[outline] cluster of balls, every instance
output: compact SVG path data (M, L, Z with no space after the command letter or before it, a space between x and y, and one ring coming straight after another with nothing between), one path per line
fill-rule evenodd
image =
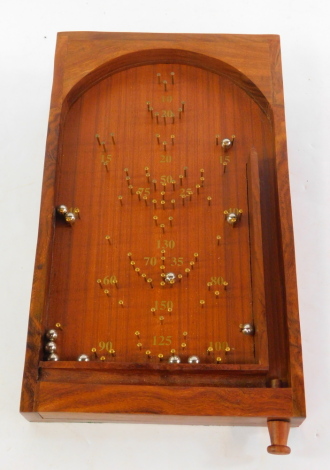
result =
M58 361L59 357L56 353L57 347L56 342L58 335L57 331L55 329L51 329L47 331L45 336L47 341L44 348L47 355L47 360L50 361Z

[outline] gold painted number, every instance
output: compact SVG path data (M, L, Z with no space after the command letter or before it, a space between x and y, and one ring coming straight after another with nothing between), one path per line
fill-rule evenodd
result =
M210 342L210 347L214 349L216 351L228 351L229 347L228 342L224 341L223 342L219 341L215 342Z
M113 285L117 283L117 279L115 275L110 275L112 276L106 276L103 280L103 284L107 285L111 284Z
M216 277L211 277L212 286L213 285L223 285L224 281L225 282L223 278L222 277L218 277L214 276Z
M171 175L162 175L160 179L161 184L164 185L167 183L172 183L173 181L173 179Z
M163 163L168 163L172 161L172 156L170 155L161 155L161 157L160 162Z
M172 102L173 97L171 95L167 96L164 96L163 94L162 98L162 102Z
M162 300L160 301L155 301L155 305L154 306L155 310L162 310L173 309L173 301L169 300Z
M150 189L149 187L147 188L138 188L138 192L139 191L141 196L144 195L150 195Z
M226 163L226 164L230 162L230 157L228 156L222 156L221 154L220 159L220 163L222 164Z
M157 248L161 249L168 248L173 249L175 246L175 241L173 240L157 240Z
M183 264L183 257L172 257L171 260L171 266L182 266Z
M146 266L150 264L151 266L155 266L157 263L157 258L155 257L144 257L145 263Z
M164 346L164 345L168 346L172 344L172 336L154 336L153 339L153 345L158 346Z
M162 110L162 117L173 117L174 114L172 110Z
M113 349L112 346L112 342L108 341L107 342L103 341L100 341L99 344L99 349L100 347L99 351L103 351L105 350L109 352Z

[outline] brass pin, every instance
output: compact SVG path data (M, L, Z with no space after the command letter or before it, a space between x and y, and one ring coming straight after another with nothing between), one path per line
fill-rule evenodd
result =
M108 162L106 161L104 162L103 163L104 167L105 167L107 172L109 172L108 166Z
M165 196L166 192L164 191L163 191L160 193L162 197L162 200L165 200Z
M187 195L189 195L189 199L191 202L192 199L193 191L187 190L186 193L187 191Z
M165 248L164 250L163 248L161 251L161 254L165 254L166 252Z
M100 145L101 145L100 137L99 134L96 134L95 136L97 140L99 146Z
M180 182L180 186L182 186L183 182L183 175L179 175Z
M157 112L153 114L155 115L157 124L159 124L159 112Z
M163 190L165 193L166 189L166 183L164 184L162 184Z
M103 363L104 362L106 358L104 357L106 356L101 356L100 359Z
M186 347L186 343L181 343L181 347L184 351Z
M110 349L110 351L109 352L112 357L115 357L116 353L114 349Z
M154 206L154 209L158 208L157 207L157 200L153 199L152 202Z
M209 356L212 352L213 354L213 347L208 347L207 349L207 353Z
M151 308L151 311L154 316L155 314L156 309L155 308Z
M228 162L224 162L223 165L223 173L226 173L226 170Z
M163 256L160 258L162 262L162 264L165 264L166 258L167 257Z
M113 284L118 290L118 281L116 280L114 280L113 283Z
M136 193L138 196L139 201L141 201L141 192L140 191L136 191Z
M96 281L99 285L101 289L103 289L102 280L101 279L97 279L97 281Z
M98 357L96 348L93 347L91 350L92 354L93 357L97 358Z
M145 280L146 283L147 281L147 276L144 272L142 275L141 273L141 277Z
M140 332L139 331L135 331L135 333L134 333L137 338L140 339Z
M159 353L158 356L160 362L162 362L163 358L163 354Z
M112 141L113 145L115 145L114 133L110 133L110 134Z
M133 269L135 270L135 263L136 265L135 261L131 261L130 263Z
M221 236L219 235L216 236L217 241L217 245L220 245Z
M208 204L210 207L211 203L212 197L210 196L207 197Z
M184 204L186 196L183 194L182 196L181 194L182 202L183 207L185 204L185 202Z
M123 197L122 196L118 196L118 199L121 205L122 207L123 205L123 200L122 202Z
M178 274L178 276L177 277L179 282L181 282L183 275L182 274Z
M200 169L200 176L203 177L204 175L204 169Z
M148 101L146 102L147 106L147 110L149 111L150 109L150 101Z
M174 180L172 180L172 186L174 192L175 190L176 181Z
M186 339L188 334L185 330L183 333L184 334L182 334L184 339Z
M189 263L191 267L192 270L194 267L195 262L194 261L190 261L190 263Z
M161 77L161 73L157 73L156 75L158 80L158 84L162 83L161 82L160 77Z
M208 282L207 285L209 291L210 291L213 284L211 283L213 282Z
M170 351L171 355L175 355L176 354L176 350L175 349L171 349Z
M173 222L173 217L171 216L168 218L169 220L171 228L173 225L172 226Z
M152 351L148 350L147 349L146 354L149 360L151 357L151 352Z
M169 314L170 316L173 310L172 308L168 308L168 310L167 310Z
M181 119L182 115L182 108L180 108L178 109L179 115L179 119Z
M163 148L165 152L167 149L167 142L165 141L163 141Z
M223 281L223 286L225 291L227 289L228 283L227 281Z
M186 167L188 166L184 167L184 177L186 178L187 177L187 173L188 167Z
M172 209L175 209L175 199L171 199Z
M173 72L170 73L171 76L172 84L174 84L174 77L175 73Z
M198 260L198 256L200 255L196 252L197 253L194 253L195 262L199 261Z
M199 191L201 186L198 184L196 186L197 193L199 196Z
M104 292L108 297L110 297L109 292L109 290L105 289Z
M160 134L156 134L157 143L160 144Z
M163 209L164 211L165 209L165 200L161 200L161 206Z
M153 288L153 285L152 280L153 279L149 278L147 279L147 283L149 283L150 287Z
M111 239L110 235L106 235L105 238L108 242L111 246Z
M216 361L218 364L222 362L222 358L221 357L217 357L216 360Z
M127 185L129 186L130 184L130 178L128 175L126 178Z
M219 140L220 136L218 133L215 137L216 146L217 145L219 145Z
M156 191L156 185L157 181L156 180L152 180L152 182L154 186L154 190Z
M190 271L190 270L191 269L187 268L186 267L185 272L188 278Z
M158 221L157 223L158 219L158 216L153 216L153 220L154 220L156 227L158 225Z
M203 177L200 178L201 186L202 187L204 187L204 184L205 178Z
M159 319L161 324L163 324L164 320L164 316L160 316Z
M219 297L220 292L219 291L215 291L214 293L216 297L217 300Z
M146 206L148 206L147 199L149 198L147 196L143 196L143 200L144 200Z
M80 215L80 211L79 208L74 208L73 211L74 215L78 216L79 219L81 219Z
M146 167L144 168L146 175L149 171L149 167Z
M150 173L146 173L147 182L150 183Z
M163 287L167 284L163 281L161 281L160 284L161 287Z
M124 301L123 300L119 300L118 303L121 307L124 307Z
M160 224L160 227L162 230L163 235L165 232L165 224ZM166 201L161 201L164 202Z
M130 191L131 195L133 195L133 186L131 185L129 185L128 188Z
M137 276L140 276L140 268L136 267L138 268L135 268L135 272L139 275Z
M125 168L124 171L125 172L127 177L129 176L129 172L128 168Z
M231 352L230 351L231 349L228 345L225 349L225 353Z
M200 300L200 304L202 308L204 308L205 302L205 300Z
M128 252L127 255L128 256L130 261L132 261L132 253L130 252Z
M139 348L140 351L142 348L142 343L138 342L140 343L137 343L137 347Z
M101 143L103 148L104 152L108 152L107 151L106 147L105 142L103 142Z
M167 82L165 79L163 82L164 88L165 93L167 90Z
M62 327L61 323L57 322L55 325L56 328L62 330L63 332L63 327Z

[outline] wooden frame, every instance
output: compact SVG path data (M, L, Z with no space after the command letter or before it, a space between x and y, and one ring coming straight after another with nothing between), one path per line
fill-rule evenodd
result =
M275 36L111 33L70 32L58 34L46 153L38 243L35 267L21 403L21 413L30 421L114 421L242 425L268 425L272 442L267 451L282 454L291 452L286 443L289 426L299 426L305 417L304 393L292 225L287 160L284 109L279 38ZM260 137L255 139L262 148L245 148L247 167L247 196L248 218L243 213L241 233L247 230L250 247L250 255L240 254L243 264L251 264L253 311L256 332L254 339L255 362L250 359L211 364L207 356L203 364L171 364L142 363L128 359L136 354L129 350L124 360L78 362L72 359L68 348L68 359L53 362L46 360L44 350L45 330L54 326L57 312L53 304L59 303L63 297L54 297L54 282L58 291L62 288L54 273L62 266L58 256L60 242L65 254L68 229L53 209L59 204L74 170L66 164L65 155L70 147L69 133L73 127L77 103L112 77L122 77L127 80L132 69L150 71L157 64L168 72L168 65L181 67L182 73L198 73L199 80L221 80L221 86L232 87L239 99L247 99L241 110L243 115L256 107L250 116L261 116ZM208 120L207 111L202 110L202 120ZM66 273L74 276L71 263ZM230 103L227 114L228 123L230 118ZM79 230L78 221L72 232ZM70 170L70 177L61 175ZM80 148L85 145L81 139Z

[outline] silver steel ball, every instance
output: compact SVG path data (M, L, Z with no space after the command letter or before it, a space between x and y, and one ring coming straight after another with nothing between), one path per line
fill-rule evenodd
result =
M166 273L165 278L164 277L165 281L165 282L170 283L171 280L175 281L176 279L176 277L175 273L171 272L168 273Z
M62 215L63 215L67 214L68 210L66 206L64 205L59 205L57 208L57 212Z
M229 224L233 224L237 222L237 215L234 213L230 213L228 214L226 219Z
M58 336L57 331L55 329L51 329L46 332L46 338L51 341L56 341L56 340Z
M200 361L199 357L194 355L192 357L191 355L188 359L188 363L191 364L198 364Z
M49 353L55 353L57 348L56 344L54 343L56 342L51 341L45 344L45 351Z
M242 327L241 332L244 334L249 335L253 335L254 333L254 329L253 325L249 324L244 324Z
M221 144L224 149L228 149L232 147L232 141L230 139L226 138L221 141Z
M174 355L170 357L168 361L170 363L175 364L175 363L177 364L181 362L181 360L179 356Z
M59 361L59 356L56 354L55 353L51 353L48 357L47 360L50 361Z
M82 355L78 356L77 361L82 362L86 362L90 360L89 356L85 354L80 354Z
M75 215L71 212L67 212L65 215L65 221L70 224L73 224L74 223L76 219Z

